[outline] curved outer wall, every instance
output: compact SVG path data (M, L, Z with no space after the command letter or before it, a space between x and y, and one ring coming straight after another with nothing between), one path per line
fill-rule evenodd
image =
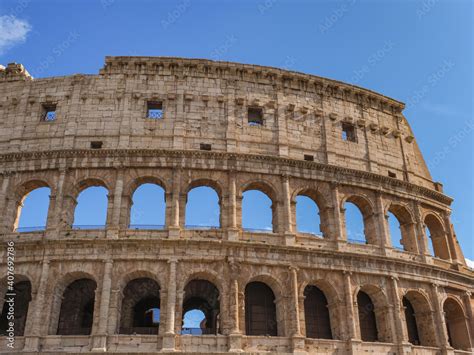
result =
M18 280L30 280L32 289L24 335L17 337L14 351L74 352L81 351L137 352L174 351L206 353L230 351L296 353L411 353L415 354L468 353L473 343L473 271L467 268L450 221L450 198L443 194L441 184L433 182L403 112L404 104L371 91L332 80L260 66L175 58L137 57L107 57L105 66L98 75L78 75L33 80L21 65L13 64L0 68L0 213L1 241L15 241L15 272ZM120 335L120 310L127 282L142 277L154 279L160 287L161 311L159 332L149 335ZM191 279L206 279L219 290L220 335L180 336L184 288ZM56 335L62 293L70 283L86 277L96 282L92 335ZM265 282L272 290L275 297L278 337L246 336L245 288L252 281ZM143 182L157 182L166 190L166 226L159 230L129 230L131 198L135 189ZM196 230L184 228L186 196L190 188L203 185L213 187L219 195L221 228L211 230ZM76 198L84 188L99 185L108 188L107 228L84 230L72 229ZM272 200L273 232L259 233L241 229L243 191L256 188L266 193ZM22 198L41 185L52 188L46 230L20 233L16 229ZM306 338L305 286L317 286L327 297L333 340ZM303 194L317 201L321 218L322 239L296 231L296 196ZM377 342L361 341L357 292L364 291L374 302L379 338ZM355 202L364 215L367 244L354 244L346 239L343 202ZM424 345L410 345L402 297L410 298L417 314L429 315L418 319L420 329L429 329L432 336L421 337ZM465 339L455 350L451 345L442 306L455 303L462 310L461 325ZM385 218L389 210L403 221L404 251L393 248ZM436 257L429 255L425 223L436 224ZM163 109L163 120L146 119L147 102L161 102ZM258 108L263 114L263 125L251 126L247 123L248 108ZM45 122L40 119L44 105L56 105L56 121ZM355 142L341 140L343 125L354 128ZM6 275L6 249L0 251L0 275ZM7 338L1 338L0 350L8 354ZM91 149L91 142L101 142L101 149ZM210 145L210 151L202 150L202 144Z

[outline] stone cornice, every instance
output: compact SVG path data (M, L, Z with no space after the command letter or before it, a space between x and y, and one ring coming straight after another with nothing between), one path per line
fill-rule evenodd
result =
M441 203L449 206L453 200L449 197L437 191L420 186L404 181L395 179L370 172L353 169L310 161L298 160L282 157L263 155L220 152L213 151L177 150L149 149L114 149L86 150L60 150L33 152L24 152L0 154L0 163L17 162L23 160L52 159L85 157L98 158L113 157L117 158L134 157L152 157L167 156L172 158L217 159L223 160L258 161L263 161L294 167L313 169L323 172L327 172L336 176L345 175L351 177L361 178L385 185L402 188L411 193L429 198ZM11 173L11 169L9 170L4 167L4 171L0 174L6 174ZM104 166L103 168L117 167L116 163L112 166ZM122 166L122 160L119 165Z

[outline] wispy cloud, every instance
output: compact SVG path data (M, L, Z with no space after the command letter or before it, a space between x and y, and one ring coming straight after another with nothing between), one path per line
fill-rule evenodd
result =
M442 104L430 102L423 102L421 106L422 109L427 112L438 116L457 116L466 117L467 115L461 112L454 107Z
M25 41L28 33L31 29L31 25L25 20L19 19L14 16L10 15L4 15L0 17L0 55L13 46L17 44Z
M465 258L467 266L473 269L474 269L474 260L471 260L466 258L466 260Z

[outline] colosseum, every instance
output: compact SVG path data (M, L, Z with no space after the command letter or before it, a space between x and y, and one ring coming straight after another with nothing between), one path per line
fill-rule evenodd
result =
M443 184L433 181L403 111L405 104L374 92L342 82L271 67L205 60L164 57L107 57L99 74L33 79L20 63L0 67L0 226L2 246L0 264L2 301L0 353L187 353L200 354L238 352L257 354L471 354L474 348L474 271L467 267L450 219L452 199L443 193ZM144 184L156 184L165 191L164 225L132 227L130 222L134 191ZM195 228L186 224L186 206L191 190L201 187L211 188L218 196L219 226L212 228ZM100 186L108 190L105 226L77 226L73 218L80 194L87 189ZM242 225L245 193L258 190L271 200L272 230L253 230ZM45 227L20 228L19 222L28 193L45 186L50 190ZM321 236L300 231L296 211L300 195L313 201L319 213ZM355 205L363 217L363 240L354 240L347 231L347 204ZM206 318L196 332L188 332L183 326L183 315L192 308L202 311ZM387 222L389 212L399 221L402 248L396 247Z

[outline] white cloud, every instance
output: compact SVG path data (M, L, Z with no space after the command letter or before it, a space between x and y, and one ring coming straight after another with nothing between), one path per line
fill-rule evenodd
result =
M474 269L474 260L471 260L466 258L465 261L466 259L467 266L473 269Z
M17 44L25 41L28 33L31 29L31 25L25 20L19 19L14 16L8 15L0 16L0 55L4 53L7 49Z

